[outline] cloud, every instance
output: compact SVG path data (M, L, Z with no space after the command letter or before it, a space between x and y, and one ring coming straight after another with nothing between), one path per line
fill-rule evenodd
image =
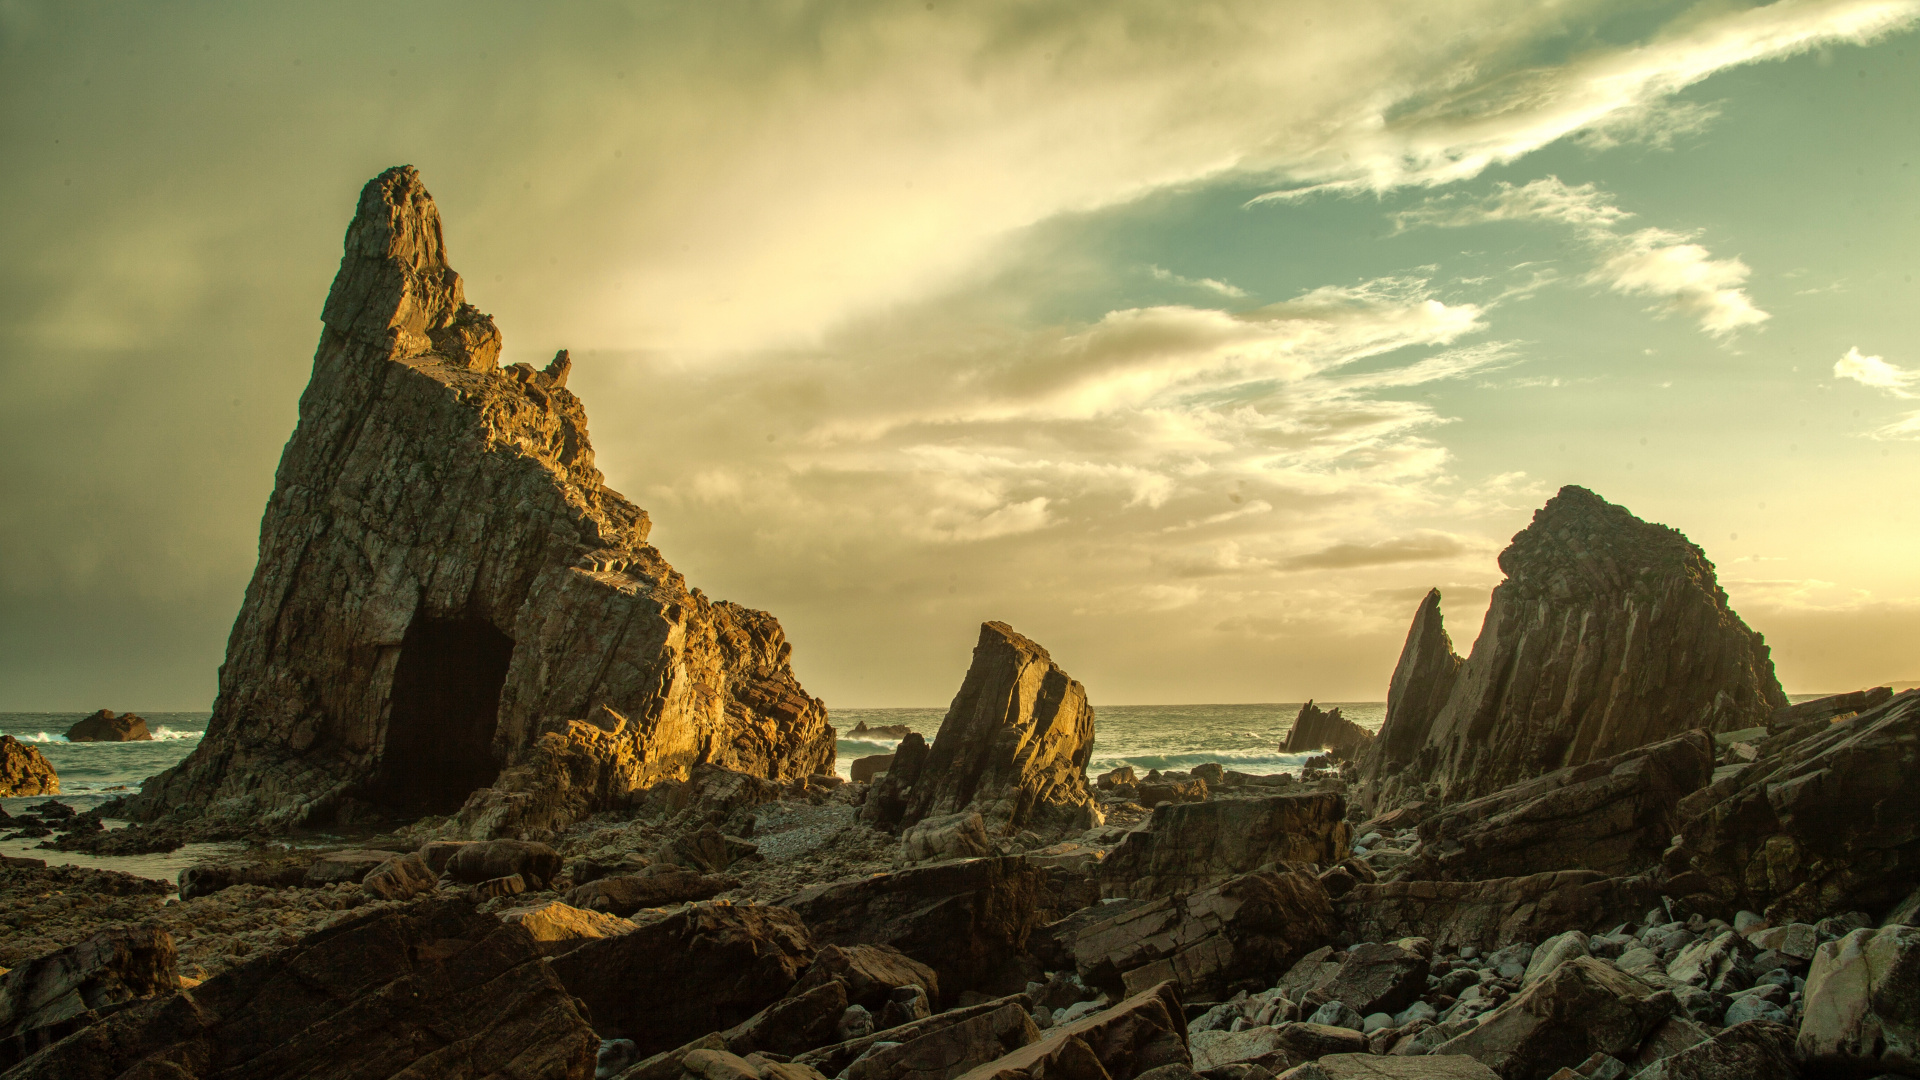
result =
M1771 315L1755 306L1743 288L1751 270L1739 259L1716 259L1690 235L1652 227L1624 234L1618 227L1633 214L1616 206L1596 184L1568 185L1552 175L1520 186L1500 181L1492 194L1476 199L1462 195L1433 198L1393 216L1397 232L1422 227L1459 228L1500 222L1539 221L1567 226L1595 254L1596 266L1585 280L1622 294L1657 298L1656 310L1693 317L1706 332L1722 339L1739 329L1765 322Z
M1833 373L1836 378L1848 379L1882 391L1895 398L1912 400L1920 397L1920 373L1891 363L1879 356L1863 355L1856 345L1834 364ZM1871 436L1878 439L1895 440L1920 439L1920 410L1872 431Z
M1472 546L1456 536L1435 532L1362 544L1338 544L1316 551L1292 557L1282 562L1281 568L1291 570L1328 569L1347 569L1449 559L1471 550Z
M1185 286L1204 289L1229 298L1237 299L1247 297L1247 292L1239 287L1211 278L1192 279L1174 273L1158 266L1150 266L1150 271L1155 279Z

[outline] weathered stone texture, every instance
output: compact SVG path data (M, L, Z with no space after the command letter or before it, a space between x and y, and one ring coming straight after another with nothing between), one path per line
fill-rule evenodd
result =
M59 782L55 769L36 748L21 742L10 735L0 735L0 797L51 795L59 794Z
M1652 877L1618 878L1591 871L1570 870L1479 882L1402 881L1357 884L1336 902L1344 926L1360 941L1380 941L1411 937L1427 937L1440 949L1450 951L1469 945L1485 951L1520 942L1538 942L1569 929L1600 933L1624 922L1634 922L1660 901L1660 889Z
M927 818L979 811L991 835L1006 835L1024 828L1077 831L1098 823L1099 817L1084 771L1093 749L1094 713L1082 686L1054 664L1046 650L1001 622L983 623L972 664L930 747L922 755L919 735L909 735L897 749L888 771L876 782L866 819L888 827L909 827Z
M1362 759L1362 778L1376 781L1399 770L1414 759L1427 742L1434 721L1450 695L1465 659L1457 654L1444 627L1439 589L1432 589L1418 607L1388 687L1385 717L1374 743L1369 745Z
M1611 756L1700 727L1714 733L1764 724L1775 709L1786 706L1765 642L1734 614L1703 552L1674 529L1646 522L1581 487L1565 486L1498 557L1507 579L1495 589L1482 631L1420 750L1403 769L1397 787L1405 798L1427 783L1439 784L1448 802L1471 799L1553 770Z
M1317 793L1160 806L1144 828L1128 833L1100 864L1101 891L1104 896L1149 899L1197 889L1280 861L1334 865L1350 854L1352 827L1345 821L1346 799L1338 793Z
M778 779L831 770L835 741L822 704L799 688L782 631L772 616L710 599L690 588L647 541L648 515L606 486L594 463L581 402L564 386L571 363L563 353L545 369L498 365L501 338L490 317L465 303L460 277L448 266L438 213L414 169L393 168L365 186L325 310L313 371L262 522L258 563L231 635L208 733L187 761L148 783L129 811L149 819L181 806L274 826L318 820L365 802L443 814L504 776L492 799L478 799L457 830L483 836L562 827L582 813L618 805L634 790L705 761Z
M1678 803L1708 782L1713 770L1713 744L1705 733L1697 731L1609 758L1559 770L1438 813L1419 824L1421 855L1399 871L1399 877L1470 881L1578 868L1622 876L1653 869L1679 826Z
M1681 803L1681 845L1668 855L1672 892L1694 908L1730 916L1739 909L1764 911L1770 923L1813 922L1840 910L1887 910L1920 884L1920 798L1914 797L1914 777L1920 774L1920 691L1907 691L1864 713L1835 721L1795 727L1766 741L1761 758L1743 770L1699 790Z

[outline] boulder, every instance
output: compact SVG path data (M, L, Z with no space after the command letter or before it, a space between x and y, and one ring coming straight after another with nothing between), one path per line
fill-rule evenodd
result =
M887 739L901 739L912 733L912 729L905 724L868 726L862 719L847 735L851 738Z
M1146 781L1135 785L1134 801L1145 807L1152 808L1165 804L1175 805L1206 802L1211 792L1205 779L1174 780L1169 778L1161 782Z
M1113 905L1111 914L1096 908L1070 934L1069 951L1084 982L1109 988L1150 986L1161 981L1173 981L1185 998L1205 1000L1231 983L1249 977L1274 978L1312 950L1326 944L1337 931L1332 901L1319 881L1302 871L1251 873L1208 888L1143 903Z
M1450 694L1465 659L1456 654L1443 622L1440 590L1432 588L1417 609L1388 687L1385 718L1376 738L1361 756L1360 774L1370 787L1369 805L1384 803L1397 807L1410 799L1396 790L1383 799L1381 789L1399 787L1394 777L1425 747L1432 724Z
M1309 1022L1249 1027L1236 1031L1205 1031L1192 1036L1193 1063L1202 1072L1238 1064L1258 1066L1272 1073L1281 1073L1301 1063L1337 1053L1366 1053L1367 1037L1353 1029Z
M1498 559L1507 578L1496 588L1479 637L1422 745L1396 776L1397 798L1423 797L1426 786L1437 785L1448 803L1471 800L1532 777L1620 754L1701 727L1713 733L1755 726L1786 704L1763 639L1734 614L1703 552L1674 529L1645 522L1583 488L1568 485L1546 504Z
M839 1076L854 1062L882 1043L906 1044L933 1032L946 1029L978 1017L998 1012L1010 1006L1029 1012L1034 1004L1026 994L1016 994L950 1009L890 1030L873 1032L851 1037L842 1042L802 1053L794 1058L794 1064L808 1067L830 1076Z
M854 759L850 764L851 780L857 783L870 781L876 776L887 771L894 759L894 754L870 755Z
M1135 770L1130 766L1121 766L1100 775L1096 782L1098 789L1110 789L1123 785L1135 785L1138 781Z
M1590 935L1577 930L1570 930L1546 940L1533 950L1521 980L1523 986L1529 986L1542 980L1569 960L1589 955Z
M365 185L321 319L323 326L295 432L284 449L261 527L258 561L235 623L206 735L184 762L148 781L126 811L146 821L180 808L270 828L320 821L363 804L411 814L455 814L449 833L477 838L561 829L594 812L623 808L634 793L703 761L782 780L831 771L836 741L823 704L800 688L781 626L769 615L705 597L648 545L649 516L607 485L595 464L582 403L565 387L572 362L563 351L544 369L499 363L502 338L491 317L465 302L463 283L449 265L439 212L414 169L398 166Z
M1144 828L1127 833L1099 865L1100 890L1103 896L1148 899L1194 890L1280 861L1334 865L1349 855L1352 829L1346 821L1346 798L1335 792L1228 800L1158 807Z
M88 742L109 742L152 741L153 737L147 727L144 719L134 714L116 714L110 710L102 709L71 726L64 737L71 743Z
M1280 753L1316 753L1324 751L1341 760L1353 760L1365 753L1374 739L1373 733L1343 717L1338 707L1324 712L1311 699L1301 707L1292 726L1278 748Z
M1383 1057L1349 1053L1328 1056L1300 1066L1281 1074L1280 1080L1499 1080L1499 1075L1472 1058L1462 1055L1430 1055L1414 1057Z
M306 866L301 883L306 887L315 888L333 883L358 884L374 871L396 857L396 852L374 849L347 849L323 854Z
M837 980L830 980L790 995L766 1007L745 1021L721 1033L726 1049L735 1054L772 1053L787 1057L837 1041L836 1031L849 1003L845 985Z
M796 994L836 980L845 986L847 999L852 1004L860 1005L877 1014L883 1009L897 988L916 986L924 989L931 1000L940 1001L940 988L937 974L929 967L888 946L864 944L846 945L826 944L819 949L812 963L794 988Z
M1679 825L1678 802L1707 784L1713 771L1713 746L1706 732L1695 731L1617 755L1555 771L1437 813L1419 823L1420 855L1399 870L1400 877L1471 881L1571 869L1587 869L1620 876L1655 869Z
M1836 1072L1879 1073L1920 1073L1920 929L1896 926L1877 929L1858 929L1819 947L1806 980L1797 1050L1804 1061Z
M757 857L757 845L743 838L725 835L711 822L699 828L676 836L661 848L659 856L667 862L708 873L718 873L726 870L735 863Z
M1433 945L1425 938L1411 938L1387 943L1362 943L1352 947L1331 978L1320 983L1307 1000L1342 1002L1362 1016L1378 1013L1397 1013L1426 993Z
M955 858L974 858L994 854L994 848L987 835L984 817L975 810L925 819L903 830L899 857L905 864Z
M571 951L589 941L631 933L636 928L632 922L599 912L581 909L559 901L549 901L530 905L508 908L497 913L502 922L521 926L543 954L551 956Z
M1829 723L1812 725L1812 733L1796 737L1797 728L1765 741L1758 761L1690 796L1681 803L1680 844L1665 857L1674 877L1669 889L1690 909L1729 918L1739 908L1763 912L1769 924L1814 923L1829 912L1891 908L1920 882L1920 799L1914 799L1910 779L1920 771L1920 691L1906 691L1872 709Z
M21 742L10 735L0 735L0 797L16 797L60 794L56 771L37 748Z
M175 945L169 933L152 926L110 928L84 941L28 960L0 976L0 1068L6 1067L72 1033L98 1021L102 1015L140 999L171 993L179 987Z
M566 895L566 902L578 908L620 916L630 916L644 909L709 899L740 884L736 879L676 870L649 875L622 875L599 878L570 890Z
M766 906L698 904L620 936L593 940L550 961L551 967L570 993L586 1002L597 1031L606 1038L631 1038L642 1055L651 1055L685 1043L698 1035L739 1024L786 995L815 954L801 919L786 909Z
M902 741L868 818L886 827L909 827L925 819L972 811L982 813L989 835L1004 836L1029 828L1044 832L1080 832L1101 821L1084 772L1093 747L1094 715L1082 687L1051 661L1047 651L1000 622L983 623L971 666L923 761L912 747L915 736Z
M559 873L562 862L560 855L548 844L508 839L501 839L463 845L452 852L445 865L445 872L458 882L475 883L516 874L521 876L535 889L543 888Z
M1048 1076L1078 1080L1135 1080L1159 1070L1183 1068L1189 1064L1188 1044L1179 999L1170 985L1162 984L1144 990L1107 1009L1051 1029L1045 1038L967 1072L968 1080L1042 1080Z
M1596 1052L1616 1057L1631 1056L1645 1037L1676 1010L1674 999L1604 961L1584 956L1568 961L1544 979L1524 989L1484 1017L1476 1027L1439 1045L1434 1053L1466 1055L1479 1060L1507 1080L1539 1080L1558 1068L1578 1066Z
M250 884L273 889L305 885L309 862L296 858L257 863L222 864L216 863L197 864L183 868L177 876L178 897L183 901L215 893L237 885Z
M967 1074L977 1066L999 1059L1013 1050L1039 1041L1040 1033L1026 1009L1014 1002L991 1011L892 1045L877 1042L871 1051L853 1062L844 1073L848 1080L949 1080Z
M305 937L292 946L262 953L188 991L133 1004L17 1065L8 1080L106 1080L113 1077L268 1076L334 1080L373 1076L464 1077L486 1075L583 1078L591 1074L600 1040L522 929L474 912L471 906L450 898L381 907Z
M1661 892L1656 882L1648 877L1620 878L1589 871L1565 870L1558 872L1476 882L1392 881L1356 885L1336 902L1342 922L1357 939L1377 941L1419 936L1431 940L1437 948L1451 953L1466 945L1488 951L1517 942L1536 942L1570 929L1601 933L1625 922L1638 922L1648 909L1659 905Z
M1746 967L1758 950L1742 936L1730 929L1717 935L1703 936L1682 949L1668 964L1667 976L1675 981L1722 994L1730 994L1747 988L1752 981Z
M416 852L391 857L366 874L360 883L363 889L382 900L395 901L407 900L436 889L439 881Z
M886 945L935 970L943 1002L952 1002L961 992L1024 983L1018 964L1034 931L1054 916L1043 904L1044 874L1019 856L938 864L846 882L811 887L780 901L780 905L800 915L820 945Z
M1795 1057L1795 1039L1793 1031L1785 1025L1756 1019L1732 1025L1708 1039L1653 1062L1637 1074L1637 1080L1799 1080L1801 1073Z

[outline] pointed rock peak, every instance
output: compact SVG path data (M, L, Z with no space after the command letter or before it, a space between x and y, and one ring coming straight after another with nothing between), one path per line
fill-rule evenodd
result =
M1641 519L1624 507L1609 502L1586 488L1568 485L1546 503L1500 555L1497 563L1510 580L1525 587L1550 587L1554 592L1611 593L1649 571L1676 572L1710 583L1714 570L1703 551L1676 529Z
M557 352L554 357L542 372L551 386L555 388L565 387L572 365L568 350L562 349Z
M460 277L448 266L439 212L416 171L409 165L389 169L364 185L354 217L347 231L341 266L322 312L323 322L336 333L376 341L397 330L402 336L417 335L451 324L464 300Z

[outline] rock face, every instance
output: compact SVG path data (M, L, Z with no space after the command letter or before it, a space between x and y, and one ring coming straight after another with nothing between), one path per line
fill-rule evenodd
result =
M1421 747L1387 784L1405 800L1426 784L1439 784L1446 801L1464 801L1549 771L1605 758L1699 727L1715 733L1762 725L1785 702L1764 640L1733 613L1704 553L1674 529L1645 522L1583 488L1568 486L1550 500L1498 558L1507 579L1496 588L1480 636Z
M66 739L70 742L107 742L152 741L153 737L149 731L143 718L130 713L117 715L112 711L102 709L71 726L66 733Z
M53 767L35 747L22 743L10 735L0 735L0 797L51 795L59 794L59 781Z
M1706 733L1697 731L1616 756L1558 770L1444 811L1420 823L1421 855L1400 871L1399 877L1467 881L1584 868L1620 876L1653 869L1680 825L1677 804L1709 781L1713 770L1713 745Z
M1345 820L1346 798L1331 792L1160 806L1144 828L1128 833L1099 865L1102 895L1149 900L1210 885L1278 861L1335 865L1350 854L1352 828Z
M579 1080L591 1075L598 1040L572 998L553 975L526 934L455 900L440 900L382 909L308 936L291 947L265 953L190 990L130 1006L16 1066L8 1080L104 1080L115 1077L217 1076L339 1078L398 1075L467 1078L494 1076Z
M1920 691L1907 691L1868 711L1830 723L1818 720L1783 731L1762 743L1759 760L1686 798L1681 805L1680 845L1667 855L1671 892L1695 910L1732 913L1742 908L1764 912L1773 925L1815 921L1834 911L1889 909L1920 884L1920 799L1914 798L1913 777L1920 773Z
M633 1038L643 1056L667 1050L707 1033L741 1023L784 996L813 960L814 949L801 921L785 909L755 905L724 906L700 904L623 935L593 940L551 960L551 968L570 993L586 1002L597 1030L605 1038Z
M1849 1071L1864 1075L1881 1072L1910 1073L1920 1069L1920 928L1888 927L1876 930L1860 929L1818 947L1807 981L1798 1044L1802 1059L1838 1071Z
M1280 744L1279 751L1283 753L1316 753L1323 750L1340 759L1353 759L1361 755L1372 743L1374 734L1342 716L1338 707L1324 712L1310 700L1302 706L1287 736Z
M999 622L983 623L970 668L930 748L921 756L917 734L903 739L890 766L870 796L869 821L888 827L909 827L924 819L971 811L981 813L991 835L1006 835L1025 828L1079 832L1100 820L1084 771L1093 749L1094 714L1081 685L1053 663L1046 650Z
M135 1000L173 991L179 986L175 946L170 935L155 927L115 927L77 945L47 953L10 970L0 981L0 1069L98 1020L103 1012Z
M1471 1056L1489 1067L1506 1080L1542 1079L1558 1068L1576 1067L1596 1053L1617 1057L1631 1056L1649 1032L1676 1010L1672 996L1660 992L1610 964L1590 958L1576 958L1500 1006L1469 1031L1438 1046L1436 1054Z
M1638 919L1660 903L1660 888L1651 877L1617 878L1591 871L1571 870L1478 882L1401 881L1357 884L1337 901L1343 925L1360 940L1378 941L1425 936L1441 949L1452 950L1469 945L1485 951L1520 942L1538 942L1569 929L1598 933Z
M313 371L262 522L259 560L232 633L208 733L187 761L149 782L127 811L149 819L181 806L286 827L368 804L413 813L458 811L476 789L501 788L462 816L460 831L485 836L562 827L582 814L620 805L633 790L706 762L777 779L831 771L835 741L822 704L802 691L789 666L789 646L772 616L704 597L647 544L648 515L606 486L594 464L581 402L565 388L570 362L564 351L545 370L497 364L502 340L491 318L464 302L461 279L448 265L438 212L412 168L391 169L365 186L326 305Z
M1390 681L1384 722L1362 761L1363 778L1374 779L1401 770L1425 747L1433 723L1450 695L1465 660L1456 653L1444 626L1439 589L1429 591L1415 614L1405 644Z

